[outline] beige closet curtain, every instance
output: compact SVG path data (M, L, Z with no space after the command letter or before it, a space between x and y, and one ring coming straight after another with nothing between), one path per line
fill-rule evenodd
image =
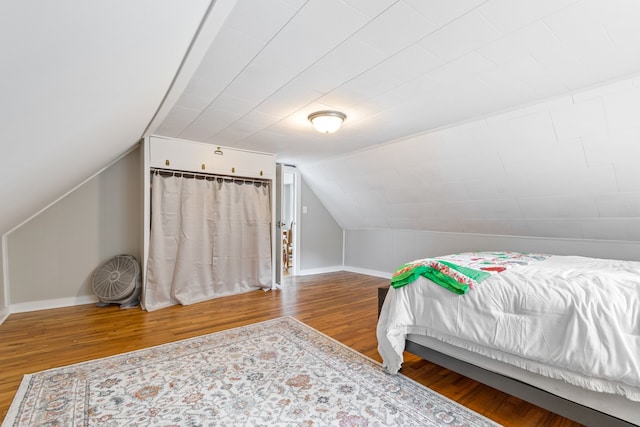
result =
M151 227L146 286L143 295L143 307L149 311L176 304L190 304L218 297L262 288L271 289L272 272L271 263L271 213L269 184L265 183L209 177L179 176L165 176L156 172L152 178Z

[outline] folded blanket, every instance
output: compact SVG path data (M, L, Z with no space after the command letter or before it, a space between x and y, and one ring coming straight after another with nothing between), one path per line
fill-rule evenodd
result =
M443 287L457 294L464 294L491 275L501 272L518 265L526 265L532 262L544 260L550 255L540 254L527 254L515 252L468 252L436 258L429 258L413 261L399 267L393 275L391 281L391 286L397 288L407 285L422 276Z

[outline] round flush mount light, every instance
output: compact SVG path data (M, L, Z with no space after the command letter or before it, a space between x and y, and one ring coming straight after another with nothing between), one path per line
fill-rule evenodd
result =
M322 133L334 133L339 129L346 118L346 116L344 113L337 111L326 110L322 111L315 112L309 115L308 119L313 125L316 130Z

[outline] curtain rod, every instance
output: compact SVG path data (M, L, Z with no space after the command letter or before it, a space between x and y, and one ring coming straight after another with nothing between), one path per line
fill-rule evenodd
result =
M254 183L269 184L271 180L267 179L240 177L226 175L205 173L185 171L157 168L152 167L150 170L152 174L160 174L166 176L177 176L187 178L195 178L200 177L204 179L222 179L226 181L249 183Z

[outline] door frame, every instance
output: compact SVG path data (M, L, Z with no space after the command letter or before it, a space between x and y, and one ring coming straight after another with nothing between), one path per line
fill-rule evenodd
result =
M293 276L297 275L299 270L300 248L300 228L301 180L300 173L295 166L280 164L276 164L276 195L275 199L276 207L275 211L276 215L276 254L278 258L276 260L276 283L281 285L283 269L282 256L283 250L282 243L282 233L283 227L282 218L282 214L284 202L284 191L285 174L291 174L293 179L293 199L292 203L293 211L293 235L292 260L293 266L289 271L289 275Z

